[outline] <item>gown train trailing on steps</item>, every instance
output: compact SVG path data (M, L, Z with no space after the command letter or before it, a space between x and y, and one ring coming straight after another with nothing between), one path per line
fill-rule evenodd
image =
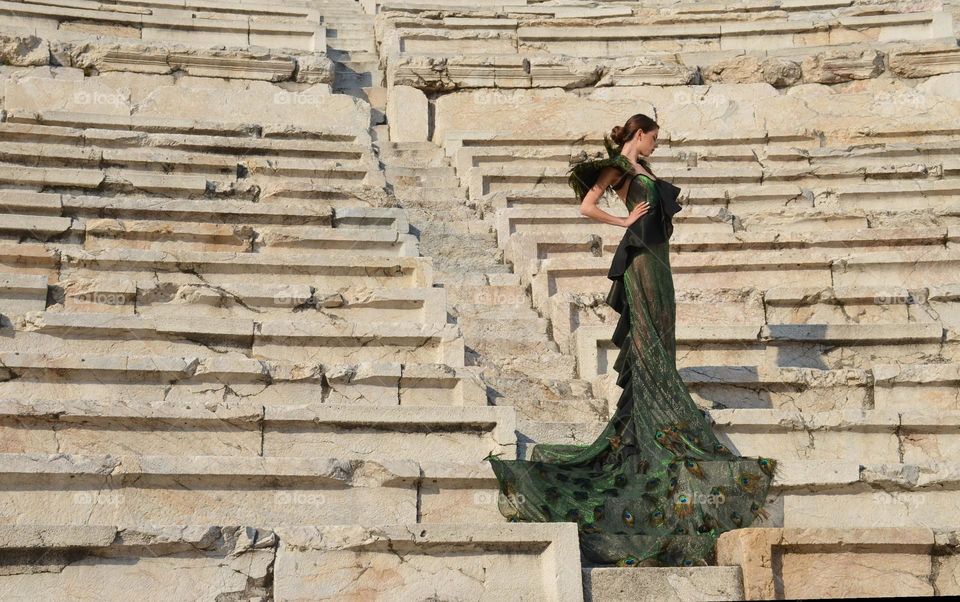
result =
M500 486L499 511L513 522L577 522L583 558L592 564L626 566L646 565L687 566L715 564L716 540L723 531L749 526L754 520L766 518L765 499L776 469L775 459L737 456L717 439L707 414L696 405L676 369L675 296L669 254L672 215L681 209L676 199L680 189L668 182L636 173L629 161L606 140L608 158L580 163L571 168L570 185L581 200L605 166L616 166L630 182L627 194L628 210L646 199L650 211L628 228L612 260L608 278L613 281L605 302L621 315L611 338L620 350L613 365L622 392L613 415L595 441L590 445L535 444L529 460L502 459L496 454L487 455Z

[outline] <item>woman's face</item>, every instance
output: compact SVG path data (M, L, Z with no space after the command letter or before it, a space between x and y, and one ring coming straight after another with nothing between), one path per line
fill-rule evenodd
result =
M637 147L639 154L646 157L651 155L657 147L657 140L660 130L656 129L646 133L638 130L637 137Z

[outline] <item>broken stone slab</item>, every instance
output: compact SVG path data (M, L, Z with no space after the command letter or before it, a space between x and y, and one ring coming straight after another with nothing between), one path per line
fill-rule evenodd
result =
M133 587L147 588L161 596L200 598L223 596L259 597L269 595L268 575L275 559L276 537L271 531L249 527L169 526L124 528L116 527L50 525L46 526L4 526L0 531L0 555L5 567L2 586L5 591L30 591L46 597L56 597L66 591L80 590L109 598L121 597ZM178 575L187 570L195 579L185 581L170 575Z
M461 56L431 54L427 56L419 55L403 55L391 59L388 68L388 79L395 86L411 86L426 92L449 91L467 88L520 88L559 87L567 89L596 86L655 85L685 85L695 81L695 69L672 63L655 56L606 59L550 55L518 55L484 54ZM490 103L497 99L491 96Z
M301 83L332 83L333 62L323 54L286 55L264 48L192 48L181 44L107 43L59 41L51 43L51 52L61 65L100 71L127 71L157 74L169 74L180 70L191 76L263 80L273 82L295 80Z
M0 64L24 67L35 66L49 65L50 57L49 43L43 38L25 33L6 33L0 33Z

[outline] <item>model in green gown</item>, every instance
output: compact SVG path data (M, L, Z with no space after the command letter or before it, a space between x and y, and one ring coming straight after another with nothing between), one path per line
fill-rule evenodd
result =
M777 466L775 459L737 456L716 438L707 414L695 404L676 368L675 295L669 258L669 239L673 229L670 217L681 208L675 201L679 189L668 182L636 173L628 159L606 140L608 158L579 163L570 170L569 183L581 201L604 167L613 166L624 172L619 183L628 178L627 210L647 200L650 210L627 230L613 258L608 276L613 282L605 301L621 315L611 338L620 350L613 366L621 392L614 414L596 440L590 445L535 444L529 460L505 460L494 454L487 455L500 486L499 511L513 522L577 522L583 559L595 565L638 566L687 566L715 564L716 540L722 532L746 526L767 516L763 506Z

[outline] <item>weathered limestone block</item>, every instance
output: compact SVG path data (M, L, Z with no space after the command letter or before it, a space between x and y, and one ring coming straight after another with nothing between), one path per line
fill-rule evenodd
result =
M276 600L352 595L400 599L445 598L454 597L476 600L541 599L576 602L583 599L575 526L569 523L545 523L541 524L505 524L488 526L451 524L420 525L412 524L374 528L358 525L348 526L281 528L277 530L281 542L274 571Z
M50 51L48 42L44 39L34 35L22 34L0 33L0 65L9 65L22 67L47 65L49 63Z
M387 118L389 123L391 140L396 142L427 141L429 132L429 114L427 98L421 90L398 82L391 87L387 106Z
M922 399L922 409L929 411L954 411L960 409L960 400L957 396L958 384L960 380L960 365L953 363L947 364L880 364L873 367L874 389L874 404L877 409L896 410L906 412L917 410L917 400Z
M11 599L39 596L48 599L78 598L92 596L104 599L124 598L132 591L149 591L150 595L164 598L213 599L223 596L260 597L270 594L269 578L278 542L273 532L249 527L223 527L183 526L174 527L22 526L0 527L0 554L5 568L0 579L0 596ZM192 578L182 578L186 571Z
M370 104L345 94L331 94L328 83L315 83L303 89L286 89L265 81L249 81L187 76L181 78L124 72L107 72L98 77L79 80L66 78L23 77L5 86L5 109L29 112L66 111L124 116L156 117L229 122L248 122L278 125L298 125L320 131L327 126L365 132L370 124Z
M683 602L718 600L743 600L743 587L739 566L728 567L700 567L694 568L672 567L655 568L646 566L642 570L603 567L583 568L583 576L585 600L599 602L658 601Z
M768 529L746 528L723 533L718 541L718 565L740 565L743 573L745 598L751 600L843 597L930 596L933 592L930 555L934 544L934 532L925 528L875 529Z
M40 275L24 275L0 272L0 312L8 316L13 316L31 311L41 311L46 308L47 290L47 278Z
M694 83L697 70L667 62L656 57L639 57L604 59L535 54L527 56L509 55L443 56L400 56L390 64L389 80L395 85L411 86L427 91L448 91L465 88L524 88L559 87L568 89L596 86L617 86L651 84L658 85Z

